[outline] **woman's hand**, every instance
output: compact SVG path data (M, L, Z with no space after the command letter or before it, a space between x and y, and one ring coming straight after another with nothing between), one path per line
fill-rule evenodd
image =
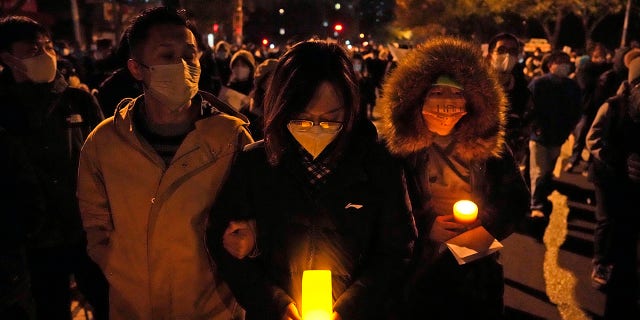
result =
M456 222L452 213L449 215L445 215L437 216L433 224L429 234L429 238L434 241L442 243L456 236L462 232L466 230L467 226L463 224Z
M296 303L290 303L287 308L286 312L282 318L282 320L302 320L302 319L299 313L295 304Z
M255 220L230 221L228 226L223 235L223 247L233 256L238 259L242 259L249 255L254 250L256 241L255 226Z

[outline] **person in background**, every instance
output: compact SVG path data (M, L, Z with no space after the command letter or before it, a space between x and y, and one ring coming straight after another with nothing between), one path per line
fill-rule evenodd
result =
M531 200L530 206L532 219L544 219L552 212L552 203L547 198L553 190L553 171L560 153L560 149L579 120L582 108L580 88L575 80L568 78L572 68L569 55L560 51L549 54L548 62L549 73L532 80L529 85L533 101L533 108L530 114L530 139L529 143L530 161L530 178Z
M277 64L278 60L276 59L268 58L257 66L254 77L254 86L250 94L251 100L250 104L239 111L250 120L249 129L253 138L257 141L263 139L264 121L264 98L267 91L272 74Z
M470 237L470 241L491 243L494 239L501 240L512 234L528 212L528 189L504 137L505 115L508 103L497 74L487 63L478 45L453 37L441 36L432 38L409 52L400 62L385 84L383 98L379 103L383 116L382 133L392 154L404 161L407 188L419 237L416 243L411 269L407 273L405 297L407 313L398 319L501 319L504 314L504 274L498 251L461 265L444 243L455 237ZM478 205L478 219L470 225L456 222L452 213L454 202L467 198Z
M127 61L130 57L130 53L128 39L128 27L123 33L116 51L117 63L118 67L103 81L100 84L93 92L99 102L104 114L108 117L114 115L118 105L123 98L134 98L143 93L141 83L132 76L127 67Z
M231 46L228 42L221 40L215 44L213 53L217 68L219 72L220 78L221 83L224 85L228 84L231 73L230 63L231 57Z
M107 319L107 286L103 275L95 263L89 258L85 249L86 241L75 194L79 155L82 144L91 130L97 126L104 117L96 101L90 93L80 89L70 87L56 68L57 59L49 31L38 22L23 16L11 16L0 19L0 62L4 68L0 76L0 106L3 111L0 124L25 150L29 163L35 172L43 197L38 198L34 190L32 201L40 201L39 206L44 208L37 227L27 238L27 259L32 292L35 302L38 319L71 319L71 288L70 277L74 278L78 288L93 308L95 319Z
M155 7L144 11L134 18L129 30L130 57L127 66L133 77L143 83L144 94L134 99L123 99L115 115L106 119L86 139L80 157L77 192L84 228L88 237L87 252L104 272L109 282L110 319L235 319L242 314L226 284L221 279L210 259L203 242L208 212L236 154L247 144L253 141L247 130L246 119L209 93L198 90L200 52L189 22L180 11L165 7Z
M360 94L360 102L363 115L374 121L372 112L374 108L370 105L376 103L376 89L370 76L365 63L363 57L360 53L354 53L351 57L355 75L358 81L358 85Z
M597 111L603 101L598 101L599 97L596 96L597 92L598 80L602 74L611 68L612 64L606 59L608 51L604 45L600 43L596 43L591 51L591 55L587 56L587 60L580 67L576 69L575 78L582 92L582 110L580 118L573 131L574 140L571 153L563 170L566 172L573 172L583 159L582 154L585 147L585 138ZM586 160L587 166L583 171L586 172L591 161L589 156Z
M525 61L525 70L524 68L525 75L529 81L538 76L542 75L547 72L543 68L543 58L544 56L540 48L536 47L532 55L528 57Z
M640 49L632 49L624 57L625 64L628 68L628 80L622 84L618 95L610 98L599 108L586 137L586 145L593 159L591 175L595 187L596 203L596 226L594 234L594 251L591 278L594 287L606 293L606 299L604 317L608 319L639 318L640 314L638 303L639 296L637 267L638 237L640 222L637 212L628 208L634 208L640 195L640 109Z
M254 86L254 75L256 64L253 54L247 50L241 49L235 52L230 61L231 74L227 85L229 88L248 96L253 88Z
M521 168L523 175L527 181L529 172L528 167L529 155L528 144L528 124L526 123L527 113L532 107L532 103L531 94L527 86L528 84L521 69L515 67L518 61L518 57L521 53L521 43L515 35L508 33L498 33L489 40L488 53L488 57L491 67L497 71L499 80L507 96L509 103L507 111L507 122L505 130L505 138L507 143L511 149L517 162Z
M330 319L368 320L387 319L388 311L398 311L389 305L389 301L398 296L399 279L405 270L414 237L414 227L404 195L400 167L378 140L376 129L368 119L360 116L356 78L347 52L337 44L319 40L307 40L296 44L280 58L265 98L265 139L246 147L239 156L211 211L207 244L223 276L246 311L246 319L301 320L300 311L305 311L301 301L303 271L311 269L330 269L332 278L333 314Z

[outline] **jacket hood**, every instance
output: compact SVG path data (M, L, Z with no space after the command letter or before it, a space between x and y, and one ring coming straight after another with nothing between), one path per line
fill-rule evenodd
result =
M385 82L383 96L379 104L382 114L381 134L392 154L405 156L429 147L433 142L436 134L429 131L421 113L425 95L440 75L447 74L463 87L468 113L456 125L451 134L452 139L457 142L455 153L463 159L480 159L500 155L504 142L504 129L506 122L507 99L495 72L484 59L478 45L454 37L440 36L429 40L408 52Z

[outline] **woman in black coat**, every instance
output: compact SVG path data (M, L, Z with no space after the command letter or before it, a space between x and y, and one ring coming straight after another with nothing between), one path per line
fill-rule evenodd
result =
M370 121L360 116L356 79L347 53L337 45L322 41L310 40L295 45L280 60L274 72L270 88L265 98L265 139L247 147L238 157L228 179L212 208L207 243L221 274L247 312L247 319L301 319L301 283L303 271L311 269L327 269L332 271L333 299L333 319L385 319L389 307L388 298L404 269L414 236L414 227L404 194L400 168L378 140L375 128Z

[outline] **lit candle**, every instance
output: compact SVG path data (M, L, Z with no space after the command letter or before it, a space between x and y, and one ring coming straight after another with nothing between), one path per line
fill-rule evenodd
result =
M302 320L329 320L333 311L332 293L331 270L307 270L303 272L302 285Z
M469 200L461 200L456 202L453 206L453 211L455 220L460 223L468 224L472 223L476 220L478 212L478 208L476 204Z

